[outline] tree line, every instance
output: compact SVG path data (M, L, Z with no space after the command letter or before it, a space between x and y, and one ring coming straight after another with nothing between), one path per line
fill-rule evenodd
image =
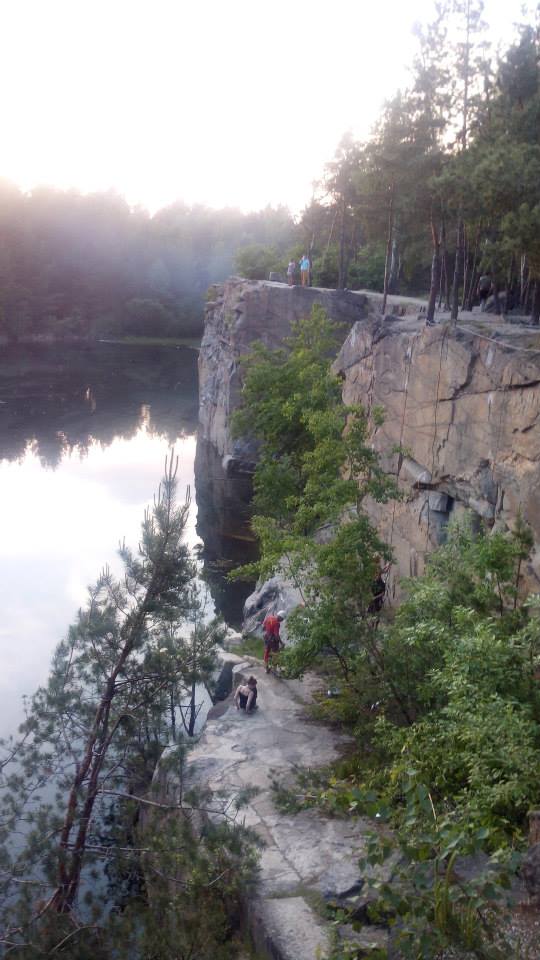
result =
M411 66L409 86L387 102L369 138L361 141L345 135L332 162L328 164L317 194L300 219L295 242L286 250L243 249L237 257L238 267L252 277L270 269L283 269L289 256L309 252L314 285L355 289L365 288L428 296L430 316L437 306L449 309L455 319L459 309L473 307L480 274L490 272L495 312L514 310L532 315L537 324L540 316L540 139L539 36L537 27L525 22L517 28L516 39L496 58L488 43L482 0L439 0L434 21L426 27L416 26L417 52Z
M40 337L156 336L161 337L197 336L201 333L204 295L210 283L222 280L231 273L234 253L246 243L282 244L293 226L289 212L281 208L245 214L233 209L216 210L176 203L150 216L144 209L132 208L115 193L83 194L40 187L27 195L5 180L0 183L0 334L11 340Z

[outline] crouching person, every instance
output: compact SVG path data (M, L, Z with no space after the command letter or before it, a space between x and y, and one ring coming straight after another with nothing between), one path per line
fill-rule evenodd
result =
M246 683L239 686L236 691L235 696L235 704L237 710L243 710L247 713L253 712L256 708L257 694L257 681L252 675Z

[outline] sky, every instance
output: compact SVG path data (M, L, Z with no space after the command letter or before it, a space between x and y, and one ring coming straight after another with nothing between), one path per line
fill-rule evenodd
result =
M178 199L215 207L234 206L246 210L283 203L296 213L310 200L313 186L346 130L366 136L384 100L407 81L407 67L414 53L413 23L431 19L432 0L316 0L296 3L286 0L39 0L0 0L0 88L3 93L0 174L28 190L41 183L88 192L112 189L151 212ZM485 14L496 38L511 36L511 24L520 19L521 0L485 0Z

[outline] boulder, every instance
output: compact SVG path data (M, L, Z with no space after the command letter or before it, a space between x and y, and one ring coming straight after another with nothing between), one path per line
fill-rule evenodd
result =
M301 592L291 581L286 579L281 573L257 586L255 591L249 595L245 602L243 614L243 633L262 635L262 624L267 613L275 613L279 610L284 610L286 615L303 603L303 598ZM280 632L285 641L287 637L286 618Z

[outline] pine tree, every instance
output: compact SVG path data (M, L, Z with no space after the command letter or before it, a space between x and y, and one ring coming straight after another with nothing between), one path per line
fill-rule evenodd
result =
M195 577L197 571L183 538L190 505L189 491L181 507L175 501L177 461L170 459L152 510L146 511L138 552L120 547L125 576L119 580L106 568L90 592L88 602L55 652L49 682L32 697L18 743L9 748L2 767L3 816L0 829L2 942L22 950L27 942L32 956L44 945L59 944L63 937L79 944L77 933L89 925L98 931L107 922L107 912L100 917L100 900L107 899L96 863L103 859L120 876L136 878L137 845L133 833L140 805L162 806L148 795L154 768L164 746L173 739L169 721L195 683L208 679L213 669L215 644L221 634L217 622L203 622Z

